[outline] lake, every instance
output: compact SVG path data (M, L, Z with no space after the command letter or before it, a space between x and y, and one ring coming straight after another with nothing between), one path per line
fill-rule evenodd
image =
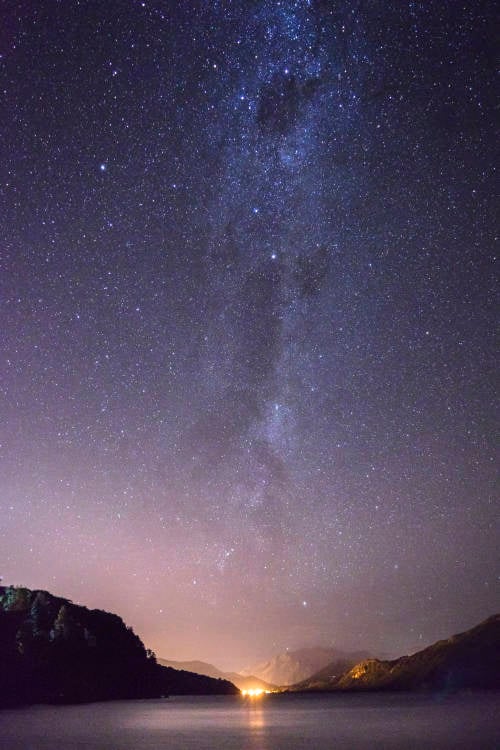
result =
M306 748L310 750L388 750L399 748L406 750L475 750L500 748L500 693L462 696L429 696L362 694L340 695L271 695L256 699L233 696L207 697L176 697L165 700L131 701L88 704L77 706L40 706L0 711L0 745L3 750L157 750L295 750Z

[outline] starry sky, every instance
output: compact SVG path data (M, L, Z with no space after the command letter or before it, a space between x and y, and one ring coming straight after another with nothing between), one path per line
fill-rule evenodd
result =
M493 2L282 0L4 0L0 12L0 572L5 582L46 589L77 602L118 612L162 658L200 658L224 668L240 668L288 648L331 644L398 656L472 626L499 608L495 441L495 151Z

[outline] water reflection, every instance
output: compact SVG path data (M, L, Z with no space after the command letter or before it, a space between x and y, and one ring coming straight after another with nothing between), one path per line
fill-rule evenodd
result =
M0 746L6 750L47 750L77 748L90 750L248 750L358 750L417 748L421 750L469 750L473 748L500 748L500 728L498 720L498 693L450 697L438 703L433 696L360 694L350 695L281 695L255 699L233 696L172 698L168 700L116 702L78 706L36 706L0 712L1 738Z
M245 701L244 708L246 712L247 725L250 731L250 738L252 743L252 747L256 750L270 750L269 739L267 735L267 731L265 711L266 710L262 700L251 700Z

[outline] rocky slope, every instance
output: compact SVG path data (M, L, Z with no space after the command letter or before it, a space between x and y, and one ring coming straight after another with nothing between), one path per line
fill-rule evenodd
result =
M91 610L45 591L0 586L0 706L53 702L79 702L114 699L158 697L167 694L195 694L238 693L237 688L228 682L160 666L151 652L147 651L138 637L117 615L98 610Z
M324 690L336 684L340 677L356 665L357 660L339 658L332 661L325 667L306 679L288 687L289 690L297 691L308 690Z

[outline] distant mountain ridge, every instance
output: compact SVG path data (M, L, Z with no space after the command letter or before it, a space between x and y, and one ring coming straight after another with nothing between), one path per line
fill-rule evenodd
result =
M369 656L368 652L360 651L351 653L342 651L336 648L328 648L319 647L315 648L306 648L279 654L267 661L258 664L248 669L242 670L240 674L244 676L251 674L260 679L279 686L290 686L305 680L315 673L334 661L341 661L344 665L344 670Z
M161 665L179 670L185 670L217 679L221 679L228 680L241 690L259 688L263 690L275 690L276 686L268 683L252 675L244 675L234 672L224 672L211 664L196 660L183 662L179 661L166 660L160 658L156 661Z
M291 686L290 690L331 690L348 691L371 690L449 690L472 689L500 689L500 615L496 614L469 630L438 642L412 655L390 660L366 659L346 670L340 672L341 664L334 662L308 679Z
M9 586L0 586L0 706L12 706L30 703L73 703L114 699L151 698L171 694L235 694L239 690L229 682L158 665L155 657L119 616L100 610L91 610L45 591Z

